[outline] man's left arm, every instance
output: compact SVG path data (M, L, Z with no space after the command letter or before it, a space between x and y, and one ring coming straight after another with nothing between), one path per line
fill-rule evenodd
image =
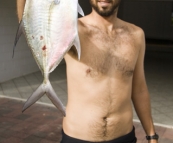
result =
M151 114L151 107L149 94L148 89L146 83L144 71L144 64L145 46L145 38L144 33L140 28L137 33L137 46L140 46L139 53L137 61L134 72L132 90L132 100L137 114L147 135L149 136L153 136L155 133L155 131ZM158 143L157 140L150 140L149 143Z

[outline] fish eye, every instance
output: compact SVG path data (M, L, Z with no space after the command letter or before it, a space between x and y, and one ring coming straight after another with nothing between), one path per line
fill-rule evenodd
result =
M60 0L54 0L54 2L56 5L60 3Z

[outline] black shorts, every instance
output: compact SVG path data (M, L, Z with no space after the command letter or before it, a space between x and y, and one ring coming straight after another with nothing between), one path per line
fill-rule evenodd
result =
M135 128L133 128L133 130L129 133L125 135L115 139L109 141L97 142L92 142L78 139L71 137L67 135L63 132L62 133L62 141L59 143L136 143L137 140L135 136Z

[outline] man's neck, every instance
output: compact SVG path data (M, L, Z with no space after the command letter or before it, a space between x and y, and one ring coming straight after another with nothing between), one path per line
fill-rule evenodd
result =
M117 14L117 10L115 13L108 17L104 17L100 15L94 10L92 10L91 16L96 26L102 30L108 33L114 31L117 27L117 19L118 21Z

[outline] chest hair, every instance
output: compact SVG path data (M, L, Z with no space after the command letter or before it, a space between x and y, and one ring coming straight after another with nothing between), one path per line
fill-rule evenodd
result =
M107 35L109 34L104 33L98 29L94 28L93 28L84 36L82 36L81 43L82 52L81 55L81 62L87 65L89 68L86 72L91 75L95 76L99 74L106 74L111 71L116 71L120 72L124 75L128 76L132 76L133 74L135 59L136 55L135 57L136 52L134 42L132 36L129 34L118 34L111 36ZM77 55L74 46L70 51L69 53L74 57L78 56Z

